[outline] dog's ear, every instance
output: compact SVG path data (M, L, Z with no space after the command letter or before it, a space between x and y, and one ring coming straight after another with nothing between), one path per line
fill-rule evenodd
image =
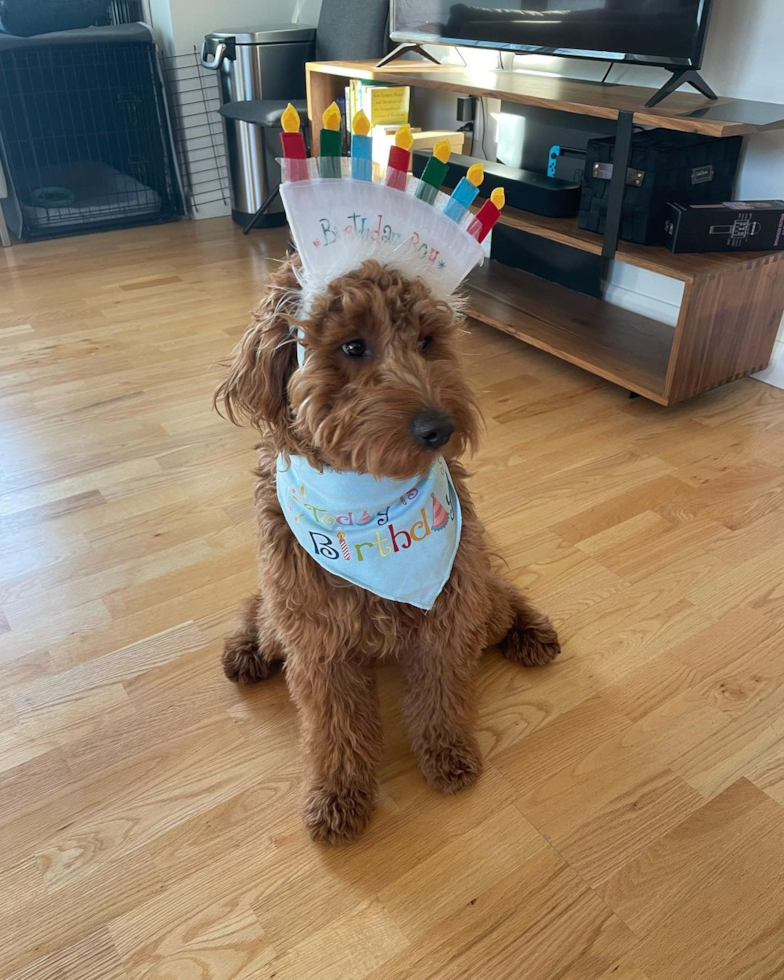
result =
M263 424L274 428L288 426L289 417L287 390L289 379L296 366L296 346L291 335L291 317L296 305L299 286L292 262L289 260L271 276L265 296L253 314L255 318L231 356L228 377L217 388L214 398L215 407L220 411L219 402L223 404L226 416L235 424L240 424L245 418L258 428Z

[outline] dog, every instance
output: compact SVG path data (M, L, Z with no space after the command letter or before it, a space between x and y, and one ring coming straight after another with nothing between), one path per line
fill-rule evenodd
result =
M284 664L287 685L299 712L306 763L304 822L313 840L333 843L352 839L367 826L374 804L382 742L375 678L376 664L394 658L403 666L404 714L419 768L430 787L451 794L475 784L483 764L475 735L475 671L482 649L497 644L507 659L526 666L547 664L561 652L553 624L493 569L484 531L474 509L461 456L476 445L481 416L461 366L460 343L464 320L453 304L435 298L421 279L408 277L372 259L334 281L302 309L297 259L290 257L275 271L251 324L232 357L227 378L216 391L215 400L234 424L248 421L260 431L255 498L260 591L248 601L240 627L225 642L222 668L229 679L246 685L265 679ZM462 531L448 578L429 610L381 596L329 572L296 539L277 490L277 470L296 457L317 471L366 474L374 478L406 482L428 472L437 458L446 462L462 515ZM424 508L421 535L431 530Z

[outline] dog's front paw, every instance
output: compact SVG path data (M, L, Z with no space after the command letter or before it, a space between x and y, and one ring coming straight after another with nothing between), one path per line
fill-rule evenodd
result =
M482 768L481 754L476 743L465 741L426 747L419 752L419 767L426 781L432 788L446 793L455 794L474 785L478 779Z
M516 619L507 635L500 645L503 655L511 661L528 666L542 666L554 660L561 652L560 643L555 629L549 619L541 615L535 622L528 621L520 617Z
M331 789L321 786L316 786L309 789L304 810L304 823L313 841L334 844L351 840L360 834L370 820L374 802L374 794L366 789L355 787L346 787L339 790Z
M226 639L222 659L222 663L225 676L233 682L246 685L253 684L269 677L278 670L281 665L281 661L277 659L270 659L259 648L255 640L247 635L243 630Z

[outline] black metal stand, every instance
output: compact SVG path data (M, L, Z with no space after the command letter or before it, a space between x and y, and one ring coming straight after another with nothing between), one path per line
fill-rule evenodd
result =
M622 209L631 157L631 147L634 116L632 112L620 111L617 125L615 146L613 158L613 167L602 251L602 256L606 259L612 259L616 254L621 229Z
M687 83L709 99L716 100L718 97L701 76L699 72L693 69L685 68L673 71L672 77L665 84L645 105L649 108L656 106L683 85Z
M376 64L375 68L381 68L409 52L414 52L436 64L441 64L438 60L431 55L418 44L407 42L399 45Z
M277 197L280 191L279 184L267 197L260 206L243 229L243 235L247 235L257 224L266 210L270 207Z

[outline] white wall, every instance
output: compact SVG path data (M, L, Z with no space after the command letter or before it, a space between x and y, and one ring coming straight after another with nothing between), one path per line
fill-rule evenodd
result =
M246 29L257 29L274 24L295 22L306 23L316 22L307 19L311 6L319 4L319 0L225 0L218 4L211 0L151 0L151 9L154 28L160 45L169 53L182 53L201 43L204 35L212 31L220 31Z

